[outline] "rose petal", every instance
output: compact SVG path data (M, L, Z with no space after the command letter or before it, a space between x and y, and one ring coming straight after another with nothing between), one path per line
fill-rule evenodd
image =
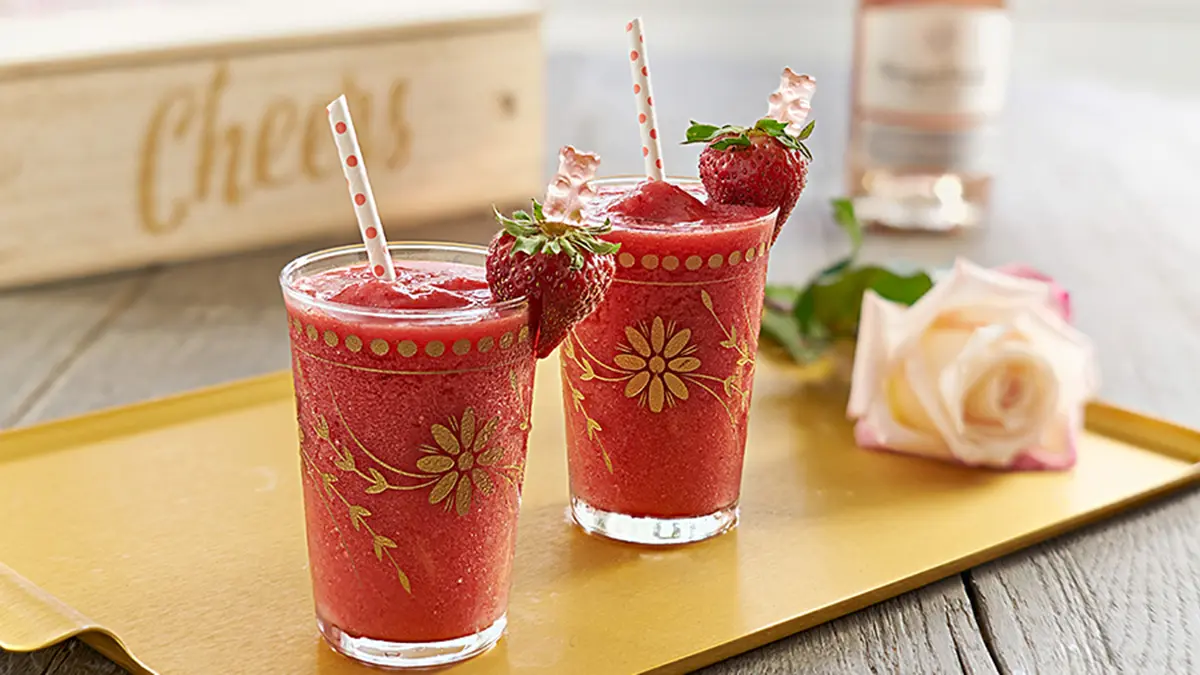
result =
M1014 470L1064 470L1073 467L1077 461L1077 444L1082 425L1082 410L1077 410L1059 417L1059 421L1049 427L1038 446L1028 449L1015 459L1010 468Z
M892 326L902 318L903 310L901 306L884 299L871 290L864 293L857 339L854 354L851 388L846 414L852 419L860 417L864 414L888 366L890 355L889 335L897 333Z
M1014 319L1014 327L1031 342L1035 350L1044 355L1053 366L1063 389L1062 399L1068 407L1074 408L1096 395L1100 385L1100 377L1093 343L1086 335L1068 324L1053 312L1043 306L1033 306Z
M905 312L898 324L904 338L896 349L902 351L910 346L908 342L919 337L934 320L951 309L960 308L975 310L986 308L1019 308L1044 301L1046 294L1046 285L1040 282L1022 279L983 268L959 257L948 277L939 282Z
M1070 296L1067 290L1061 286L1051 277L1029 266L1018 264L1010 264L994 268L998 271L1019 278L1044 282L1049 285L1050 307L1065 321L1070 322L1072 318Z
M920 433L897 422L884 402L875 402L858 422L855 427L856 442L863 447L892 450L898 452L947 460L952 458L944 442L934 435Z

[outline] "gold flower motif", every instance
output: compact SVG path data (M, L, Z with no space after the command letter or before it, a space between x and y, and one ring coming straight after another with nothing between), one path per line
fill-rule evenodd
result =
M436 445L424 445L419 449L427 454L416 461L417 468L432 477L441 476L433 486L428 499L431 504L444 503L447 510L452 508L462 517L470 511L473 491L477 489L486 496L492 494L496 487L489 470L505 453L501 446L486 447L499 421L499 417L494 417L478 428L474 408L467 408L459 421L451 417L449 425L435 424L430 429Z
M628 343L618 347L623 353L614 356L614 364L629 376L623 393L630 398L637 398L640 405L648 404L651 411L657 413L663 411L664 405L674 406L677 400L688 400L689 392L682 376L697 370L701 365L701 361L692 355L698 348L691 343L691 330L686 328L677 330L674 322L665 323L661 317L655 316L648 330L643 323L636 327L626 326L625 333Z

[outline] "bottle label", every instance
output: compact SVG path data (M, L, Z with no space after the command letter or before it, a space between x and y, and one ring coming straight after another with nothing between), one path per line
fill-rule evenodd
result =
M919 126L933 128L940 126L939 119L988 117L999 113L1003 106L1007 84L1012 23L1004 9L926 4L869 8L864 11L861 30L861 69L859 73L859 104L866 114L886 124L901 120L881 119L896 116L910 119Z
M979 175L990 173L996 165L998 130L994 124L983 124L964 129L932 130L867 122L860 122L862 152L871 166L898 169L921 170Z

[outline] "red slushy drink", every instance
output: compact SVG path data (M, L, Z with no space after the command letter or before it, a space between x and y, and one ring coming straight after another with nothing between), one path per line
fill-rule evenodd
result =
M620 244L615 278L605 299L591 316L577 325L562 346L562 374L573 516L585 530L625 541L652 544L686 543L717 535L735 525L769 246L775 227L775 209L705 204L703 187L695 181L641 183L639 179L594 180L598 195L586 214L592 223L610 219L613 231L604 238Z
M393 244L396 282L385 281L370 273L363 247L328 250L303 257L286 266L281 276L290 326L309 552L317 619L322 634L338 651L360 660L386 666L432 666L466 658L495 644L504 629L526 450L535 362L526 301L494 302L484 275L484 250L468 246Z

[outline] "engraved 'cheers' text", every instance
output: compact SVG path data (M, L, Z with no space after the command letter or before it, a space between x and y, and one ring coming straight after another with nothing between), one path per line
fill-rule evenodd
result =
M252 120L236 121L229 119L237 107L224 101L231 74L227 63L217 61L207 85L182 85L167 92L154 106L141 144L136 189L141 227L152 233L168 233L185 225L195 206L215 200L229 207L236 207L255 191L284 188L300 181L317 182L339 175L324 106L337 95L329 92L304 101L278 96L251 110ZM348 74L340 85L355 115L355 125L364 158L375 171L393 171L404 167L409 157L412 133L406 113L407 81L394 80L376 111L375 95L359 86ZM192 157L192 174L189 181L166 182L163 165L174 156Z

